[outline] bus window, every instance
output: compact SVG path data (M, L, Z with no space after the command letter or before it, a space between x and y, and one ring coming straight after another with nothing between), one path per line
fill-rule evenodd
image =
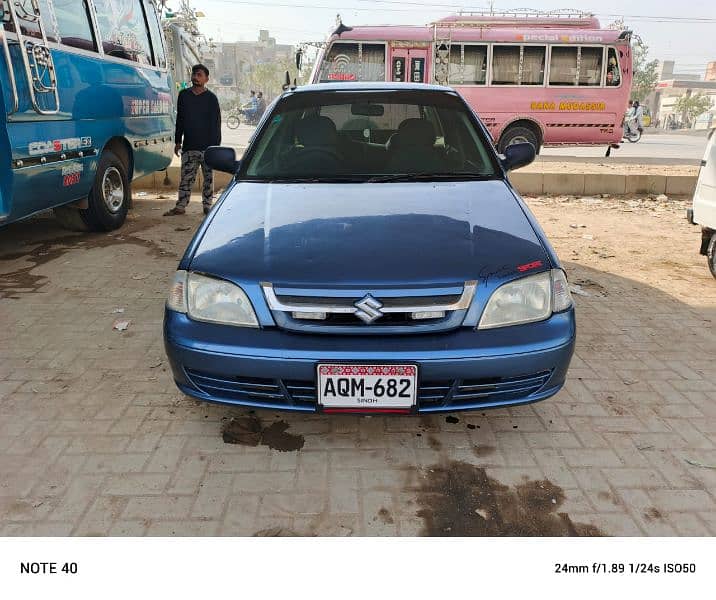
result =
M331 46L321 67L320 76L320 82L353 81L385 81L385 46L381 44L353 43L336 43Z
M152 4L145 1L145 5L146 13L154 55L154 65L160 68L166 68L166 56L161 33L158 21L158 16Z
M580 47L581 57L580 61L579 86L601 86L603 47Z
M55 29L53 28L48 6L49 0L39 0L39 6L41 14L41 19L48 41L56 41ZM38 39L41 39L41 33L37 24L30 21L23 20L21 24L21 31L22 35ZM0 2L0 27L4 27L6 32L15 33L15 28L13 23L9 20L9 16L4 15L3 2Z
M577 47L561 46L552 46L551 53L549 83L550 85L565 86L572 86L576 85L577 73Z
M472 45L452 44L450 51L449 84L482 85L486 84L487 58L487 46L483 45Z
M545 68L546 47L542 46L523 46L523 62L520 85L543 85Z
M151 49L143 11L140 0L128 0L116 6L113 0L95 0L95 4L99 31L102 38L102 45L106 55L125 59L145 64L151 64Z
M492 71L492 85L519 85L520 60L521 50L520 46L493 46Z
M608 50L606 85L609 86L619 86L621 79L621 70L620 72L619 62L615 48L611 47Z
M91 51L97 51L97 47L90 20L86 0L82 0L79 10L75 2L71 0L54 0L54 5L55 15L58 32L62 44Z

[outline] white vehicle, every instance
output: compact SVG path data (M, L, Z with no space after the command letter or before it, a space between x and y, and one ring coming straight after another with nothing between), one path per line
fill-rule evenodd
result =
M692 209L687 210L687 217L690 223L700 225L702 229L702 239L700 253L707 256L708 264L712 274L716 279L716 128L712 128L710 132L693 200Z

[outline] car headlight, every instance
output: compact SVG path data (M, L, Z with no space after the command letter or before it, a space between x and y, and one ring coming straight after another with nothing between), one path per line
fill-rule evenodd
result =
M560 312L566 310L573 304L564 272L560 269L553 270L522 278L505 284L495 290L489 300L478 325L478 329L487 329L539 321L549 318L553 312Z
M258 321L250 301L245 293L241 288L230 282L180 270L176 273L172 284L167 302L167 307L172 310L188 314L192 318L196 320L248 327L258 327Z

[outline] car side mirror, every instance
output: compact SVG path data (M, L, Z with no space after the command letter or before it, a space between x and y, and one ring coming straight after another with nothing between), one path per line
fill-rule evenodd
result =
M503 168L508 171L520 168L528 165L534 161L536 156L536 151L533 145L528 142L513 144L507 147L504 152L504 157L501 161Z
M236 154L234 148L219 146L209 146L204 153L204 161L209 168L228 173L233 175L237 172L241 162L236 160Z

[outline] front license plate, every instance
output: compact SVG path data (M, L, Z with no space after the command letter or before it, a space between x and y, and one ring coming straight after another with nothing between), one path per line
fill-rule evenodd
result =
M323 363L318 365L318 402L325 408L344 408L360 410L383 409L408 409L415 405L417 389L417 365L365 365L329 364Z

